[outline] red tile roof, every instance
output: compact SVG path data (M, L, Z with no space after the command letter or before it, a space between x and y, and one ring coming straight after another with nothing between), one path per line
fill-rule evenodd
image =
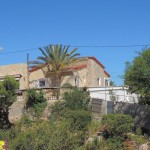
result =
M30 73L38 70L42 68L43 67L35 67L29 70Z
M74 70L78 70L86 68L88 66L85 64L81 64L83 65L80 65L69 67L69 69Z
M81 64L83 65L80 65L68 67L69 70L78 70L86 68L88 66L85 64ZM29 72L33 72L38 70L42 68L43 67L35 67L30 70L29 71Z
M83 69L87 67L87 64L81 64L83 65L72 66L67 69L75 70L78 70ZM106 68L105 67L105 66L94 57L86 57L93 60L94 61L104 69ZM33 72L38 70L42 68L43 67L35 67L30 70L29 71L29 72ZM106 71L104 70L104 72L109 78L110 76L110 74ZM83 58L87 58L85 57L80 57Z

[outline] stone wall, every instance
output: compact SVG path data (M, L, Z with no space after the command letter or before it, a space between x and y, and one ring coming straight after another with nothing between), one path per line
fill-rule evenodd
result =
M104 69L105 68L103 68L93 60L92 59L88 59L87 75L87 87L92 87L105 86L104 79L107 78L109 77L105 74ZM101 82L99 86L98 81L97 79L100 78L101 81L99 82Z
M135 104L120 102L119 102L115 104L114 108L114 112L117 113L122 113L131 115L135 120L135 125L138 127L142 127L143 131L148 133L149 135L150 133L150 106L144 105L140 105L135 103Z

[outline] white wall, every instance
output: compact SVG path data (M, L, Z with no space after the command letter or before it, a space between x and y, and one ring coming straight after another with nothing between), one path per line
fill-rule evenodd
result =
M136 94L132 94L128 92L128 88L127 87L119 86L112 86L114 87L110 86L112 87L94 87L88 88L89 93L90 91L90 96L93 98L99 98L105 100L111 100L112 97L114 97L116 101L120 101L134 103L134 102L137 103L138 101L138 95Z

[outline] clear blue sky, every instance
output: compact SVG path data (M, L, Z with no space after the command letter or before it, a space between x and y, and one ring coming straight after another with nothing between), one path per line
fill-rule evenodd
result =
M4 47L4 51L0 51L0 65L26 62L26 57L27 51L15 53L9 53L12 52L26 50L36 48L27 52L30 54L30 60L34 59L40 54L37 48L51 44L58 44L78 46L98 46L141 45L150 44L150 0L23 0L0 0L0 49ZM79 47L78 50L81 56L95 56L99 61L103 63L107 70L111 75L111 79L119 85L123 84L123 82L119 75L123 75L126 61L132 61L136 55L136 51L140 51L143 47L137 47L99 47L98 48L92 47Z

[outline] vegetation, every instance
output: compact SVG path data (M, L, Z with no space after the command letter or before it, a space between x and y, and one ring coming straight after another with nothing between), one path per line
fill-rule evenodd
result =
M88 124L91 122L91 113L88 111L80 109L81 110L77 109L79 110L75 110L67 109L69 110L65 110L62 114L62 116L66 121L67 119L70 125L70 130L73 131L77 130L78 131L87 131Z
M32 117L37 118L41 117L42 114L44 109L45 109L45 108L47 104L45 96L44 98L44 93L41 91L38 92L34 89L29 89L27 93L28 93L27 96L27 101L26 106L28 110L29 108L29 111L32 115Z
M39 149L45 150L49 149L50 150L59 150L66 149L71 150L73 149L80 144L80 139L81 141L80 134L81 133L77 133L77 134L69 132L68 127L68 123L66 122L61 122L58 124L53 124L47 121L38 121L34 122L28 122L25 124L20 123L16 126L7 131L7 134L3 132L0 134L4 136L2 137L8 139L9 143L8 142L9 149L22 150L27 150L32 149L41 150Z
M103 135L106 139L109 138L116 137L114 138L119 137L123 139L123 140L127 137L127 133L132 131L133 125L133 120L131 116L123 114L107 114L109 115L104 115L102 118L102 125L104 125L105 126L103 130Z
M74 88L73 90L68 93L67 91L64 95L65 107L72 109L83 109L88 110L89 106L90 98L88 90L87 92L86 89L81 90L77 88Z
M79 56L79 53L76 53L77 49L74 49L69 52L69 46L55 45L49 45L51 46L47 46L42 49L43 48L39 48L42 54L42 56L38 56L36 61L31 62L31 64L33 64L37 66L38 67L45 67L46 69L46 71L44 71L46 75L49 74L51 75L52 80L51 80L54 86L56 87L60 87L61 82L63 74L67 72L69 69L68 65L69 66L72 63L77 60L77 56ZM57 91L57 100L59 97L59 88Z
M72 89L72 91L64 94L64 101L62 102L55 103L55 104L52 108L50 119L51 120L54 122L54 121L67 120L69 123L71 128L69 129L72 130L80 130L84 131L87 130L88 125L91 121L91 114L89 110L88 111L89 99L89 93L86 91L80 90L76 88L74 89Z
M64 94L64 100L56 102L51 108L51 114L48 120L46 121L39 119L44 109L41 104L45 104L44 92L43 94L42 91L36 92L36 90L29 90L28 92L27 109L34 110L34 117L38 119L35 119L29 117L28 113L22 117L22 119L18 123L7 130L0 130L0 139L7 139L8 143L8 149L23 150L33 149L40 150L64 150L62 149L71 150L101 150L105 149L110 150L120 150L129 149L127 145L129 140L133 140L137 142L135 143L141 144L149 141L143 138L140 134L141 132L139 128L136 135L132 133L133 119L128 115L118 114L114 114L104 115L101 121L92 120L92 116L89 107L89 93L84 89L78 89L74 88L69 92ZM98 137L96 134L101 132L103 137ZM90 142L89 137L93 139Z
M150 48L144 50L136 57L135 58L132 63L127 62L126 64L125 77L125 85L127 85L129 86L129 90L133 93L137 93L140 94L140 103L142 104L146 104L150 105Z
M115 81L110 80L110 86L116 86Z
M37 66L37 67L41 67L46 66L47 70L46 69L46 73L51 74L51 78L53 76L54 80L53 78L56 87L58 86L59 88L61 81L61 77L62 79L63 74L69 70L68 66L72 63L77 60L77 56L79 56L79 53L76 53L77 49L74 49L69 52L69 46L55 45L49 45L51 46L47 46L42 49L43 48L39 48L42 54L42 56L38 56L36 61L31 62L31 64L33 64Z
M16 125L7 131L3 132L2 130L0 133L0 137L3 137L3 139L7 139L9 141L8 145L10 149L17 149L21 150L22 149L27 150L29 149L58 150L66 149L69 150L79 149L84 143L87 136L88 125L90 124L91 120L91 114L89 110L87 110L87 106L83 105L83 102L80 103L83 107L79 106L74 108L73 110L68 106L71 106L66 104L70 103L64 99L64 102L60 102L55 104L52 108L51 116L49 120L50 121L34 120L30 120L28 116L24 116L20 122ZM28 93L29 96L28 101L28 107L34 107L35 104L43 102L43 101L37 98L41 97L33 90L29 90ZM90 96L85 96L87 92L86 91L82 91L82 93L85 97L85 99ZM70 94L74 91L77 95L79 91L75 89ZM35 101L35 96L38 100L39 101ZM81 101L85 101L84 99L80 99ZM34 101L34 103L31 102ZM76 100L75 98L74 101Z
M14 78L10 77L6 76L8 77L5 77L3 82L0 82L0 129L6 129L10 127L11 125L8 119L9 108L12 104L12 103L16 101L17 96L17 92L18 86L19 86L17 82Z

